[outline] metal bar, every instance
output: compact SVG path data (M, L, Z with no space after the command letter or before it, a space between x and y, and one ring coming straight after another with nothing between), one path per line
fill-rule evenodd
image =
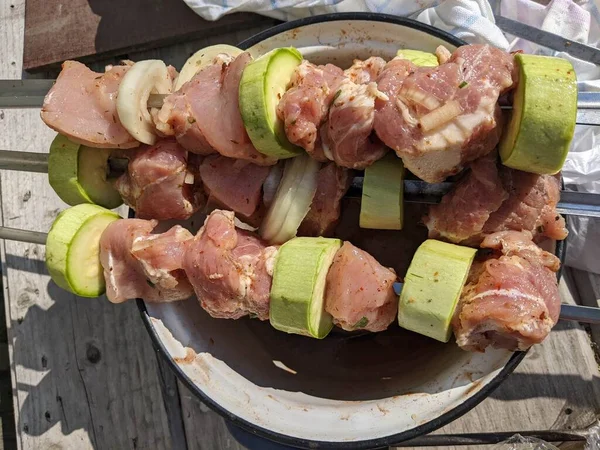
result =
M594 47L570 40L558 35L497 15L495 17L496 25L505 32L551 49L567 53L574 57L596 64L600 64L600 50Z
M600 308L574 305L561 304L560 319L563 320L567 320L574 321L591 324L600 324Z
M591 432L584 430L570 430L566 431L558 430L545 430L543 431L523 431L501 432L477 433L453 434L432 434L419 437L393 445L392 447L410 447L441 446L443 447L453 445L474 445L497 444L507 440L517 434L526 437L533 437L548 442L562 442L585 441Z
M596 110L592 109L579 109L577 112L576 125L599 126L600 124L600 109Z
M569 215L593 217L600 217L600 194L571 191L562 191L560 201L557 206L557 212Z
M567 320L576 321L584 323L596 324L600 323L600 308L587 307L576 305L565 305L564 303L561 307L560 320ZM47 233L25 230L4 227L0 227L0 239L10 240L29 243L45 245L47 238ZM394 283L393 287L396 294L400 295L404 283ZM456 445L464 445L471 442L465 441L465 444L461 444L457 443ZM436 445L434 444L421 444L424 445Z
M587 193L571 191L562 191L560 201L557 206L557 212L562 214L591 217L600 217L600 194ZM419 180L404 180L404 200L409 203L415 203L436 204L440 202L442 197L452 189L453 182L429 183ZM9 170L47 173L48 167L48 154L0 150L0 169ZM355 177L346 197L361 197L363 177ZM123 165L120 160L119 167Z
M48 154L42 153L21 152L5 150L0 150L0 169L43 173L48 173Z
M54 80L36 80L0 80L0 108L10 108L41 107L45 96L54 83ZM592 110L596 109L600 110L600 92L583 92L578 94L578 110ZM599 113L588 111L578 111L577 124L582 125L600 125L600 118ZM166 96L165 94L151 94L148 101L148 107L161 107ZM503 105L502 109L512 109L511 105Z
M39 244L45 245L47 238L47 233L25 230L4 227L0 227L0 239L10 240L30 243Z

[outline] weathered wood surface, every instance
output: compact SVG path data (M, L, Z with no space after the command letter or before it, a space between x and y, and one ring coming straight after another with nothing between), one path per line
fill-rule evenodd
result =
M275 20L248 13L233 14L215 22L206 21L192 12L182 0L62 0L58 1L36 0L28 0L26 4L26 21L23 66L26 70L58 65L67 59L96 60L104 56L123 55L146 48L155 48L187 40L200 38L246 28L258 23L273 24Z
M179 385L177 394L169 373L163 375L170 390L167 409L181 407L180 418L172 416L172 429L184 429L184 444L180 432L172 439L168 432L169 424L161 395L159 371L153 351L134 304L115 306L104 300L77 299L51 285L43 264L44 247L11 242L1 242L5 303L19 449L70 449L181 448L215 450L241 448L229 435L222 419L198 401L185 387ZM471 412L439 431L444 433L579 427L589 426L600 412L600 376L588 335L578 324L562 323L548 340L533 350L516 372L492 395ZM57 212L65 207L50 189L44 175L9 172L1 172L2 222L5 226L47 231ZM27 151L45 151L53 135L41 122L36 110L0 110L0 148ZM21 78L24 0L14 0L12 9L7 2L0 2L0 78ZM235 43L257 30L252 29L129 56L136 59L158 57L180 67L189 54L204 45L217 42ZM562 282L563 301L573 301L573 296L582 295ZM597 299L600 293L600 278L591 277Z

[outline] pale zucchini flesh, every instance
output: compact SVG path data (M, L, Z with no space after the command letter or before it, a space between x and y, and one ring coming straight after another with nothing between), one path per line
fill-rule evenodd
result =
M301 237L290 240L280 247L275 265L270 298L270 322L273 327L283 332L303 335L320 339L326 337L333 327L333 320L331 315L325 311L324 298L326 280L327 274L337 251L341 246L341 240L318 237L314 238Z
M108 209L116 208L123 203L120 194L115 188L108 176L109 159L112 153L111 149L94 148L85 146L81 146L79 150L78 163L78 179L81 186L93 203Z
M412 62L414 64L418 66L427 67L434 67L439 65L439 63L436 55L432 53L417 50L407 49L398 50L397 55Z
M64 136L59 134L53 141L50 148L48 163L48 173L49 183L59 197L66 203L72 206L83 203L94 203L109 209L115 208L123 204L119 193L107 178L108 168L108 160L111 154L111 149L87 147L70 141Z
M365 169L359 223L361 228L374 229L401 230L403 225L404 166L401 159L393 153L388 154Z
M105 283L99 257L99 241L102 233L110 223L120 218L117 214L99 206L91 204L79 204L60 213L54 222L48 234L46 245L46 265L53 281L60 287L82 297L96 297L102 295L105 290Z
M519 82L515 91L511 118L505 129L500 142L499 152L503 164L514 169L540 174L554 174L560 171L567 156L574 132L576 122L578 93L576 74L570 62L562 58L522 54L516 54L515 60L519 68Z
M285 92L294 71L302 61L302 55L294 48L277 48L250 63L245 67L240 83L239 96L239 105L242 118L247 132L255 148L263 154L281 159L294 157L304 152L301 148L290 143L286 135L283 122L277 115L276 111L279 102Z
M48 160L48 177L49 183L61 200L71 206L83 203L94 203L80 184L78 180L78 159L80 144L72 142L64 135L58 134L51 143Z
M404 328L443 342L448 342L452 334L451 321L477 249L442 242L433 239L429 239L420 245L412 260L406 275L399 301L398 318L399 325Z

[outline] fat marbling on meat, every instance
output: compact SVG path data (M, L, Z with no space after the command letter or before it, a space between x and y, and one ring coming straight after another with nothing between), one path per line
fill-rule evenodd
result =
M474 162L469 171L456 185L454 189L443 197L440 204L431 206L424 222L429 230L429 237L477 247L487 235L501 231L529 231L537 242L545 238L561 240L568 236L564 219L556 210L560 195L559 177L548 175L539 175L508 168L497 163L495 152Z
M203 308L213 317L236 319L252 314L261 320L267 320L269 316L269 299L274 262L278 247L269 246L254 234L235 227L233 211L214 210L207 218L203 226L190 244L184 258L183 268L190 281Z
M436 67L418 67L398 56L387 64L378 79L378 89L389 97L388 101L381 99L376 100L375 130L380 139L400 156L408 170L427 182L439 182L451 175L458 173L465 164L491 152L499 141L502 128L502 117L497 98L515 86L517 79L516 66L512 55L488 45L473 44L461 47L455 51L447 62Z
M476 261L473 265L453 319L453 327L457 343L462 348L469 351L483 351L489 346L511 350L525 350L534 344L542 342L549 333L558 320L560 311L560 299L556 275L560 263L557 257L536 246L531 239L531 233L525 232L506 231L495 233L486 237L480 246L496 251L484 261Z
M393 284L397 278L395 273L379 264L371 255L347 242L345 242L337 252L327 275L325 295L325 310L333 316L334 323L344 329L350 331L362 329L374 332L383 331L393 322L396 317L398 305L398 296L394 293Z
M371 57L363 61L359 59L354 60L352 66L344 71L345 76L354 83L359 84L367 84L373 81L375 81L385 66L386 65L386 61L380 57Z
M130 299L141 298L150 302L166 302L186 299L193 295L193 290L182 269L183 257L187 247L193 236L190 232L179 226L175 226L165 233L151 234L158 223L157 220L123 219L112 222L104 231L100 240L100 258L106 283L106 295L111 302L120 303Z
M62 69L55 83L46 96L41 111L41 117L47 126L64 135L74 142L93 147L106 148L130 148L138 146L139 142L132 137L122 125L119 119L116 108L116 99L119 86L123 77L131 65L127 64L108 67L106 73L97 73L91 70L83 64L75 61L67 61L62 64Z
M159 220L178 219L187 219L204 204L204 196L198 174L198 170L195 155L191 155L174 140L160 140L152 146L143 145L138 149L121 153L118 155L129 159L127 171L116 180L115 186L121 195L124 201L136 211L136 216L142 219L155 219Z
M247 160L259 165L272 165L277 161L262 154L255 149L245 129L239 108L239 85L244 68L252 59L249 53L245 52L234 58L224 54L216 56L213 63L205 67L177 91L166 98L160 111L155 115L156 125L159 131L166 135L174 135L180 144L189 151L204 155L218 153L227 157Z

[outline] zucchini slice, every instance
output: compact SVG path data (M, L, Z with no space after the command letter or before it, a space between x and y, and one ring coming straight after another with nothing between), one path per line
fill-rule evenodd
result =
M220 44L207 47L200 50L193 54L184 64L176 80L175 81L173 90L176 91L180 89L185 83L189 81L205 66L211 64L215 57L220 54L227 54L233 57L236 57L243 52L235 46Z
M283 175L271 204L259 231L262 238L272 244L280 244L287 241L296 236L299 227L309 210L317 189L318 180L317 176L321 165L305 153L298 157L286 161Z
M439 65L438 59L436 55L432 53L417 50L405 49L399 49L396 55L401 57L410 61L417 66L428 67L434 67Z
M424 335L442 342L448 342L452 333L451 322L455 309L468 275L476 250L471 248L429 239L419 246L413 258L406 275L399 301L398 322L401 327Z
M402 160L393 153L388 154L365 169L359 223L361 228L374 229L401 230L403 225L403 211L404 169Z
M562 58L522 54L516 54L515 60L519 68L519 82L514 95L512 116L501 138L499 153L503 164L514 169L540 174L554 174L560 171L567 156L574 132L576 122L578 89L575 71L570 62Z
M79 204L60 213L54 222L48 234L46 245L46 265L53 281L60 287L82 297L97 297L105 293L105 281L99 256L100 248L99 243L102 233L110 223L121 218L116 213L96 205L88 204Z
M302 153L303 149L290 143L285 133L284 125L277 115L277 106L287 87L294 71L302 61L302 56L298 50L290 47L275 49L250 63L245 68L240 82L239 93L239 105L242 118L247 132L254 146L260 153L281 159L295 157Z
M283 332L303 335L320 339L326 337L333 327L332 316L325 311L324 297L327 274L337 251L342 246L342 241L338 239L301 237L290 240L280 247L275 264L270 299L270 322L273 327Z
M53 141L50 148L48 164L48 171L49 183L60 198L66 203L72 206L83 203L92 203L111 209L118 207L123 203L119 193L107 178L108 168L108 160L111 154L111 149L87 147L70 141L67 137L59 134Z

